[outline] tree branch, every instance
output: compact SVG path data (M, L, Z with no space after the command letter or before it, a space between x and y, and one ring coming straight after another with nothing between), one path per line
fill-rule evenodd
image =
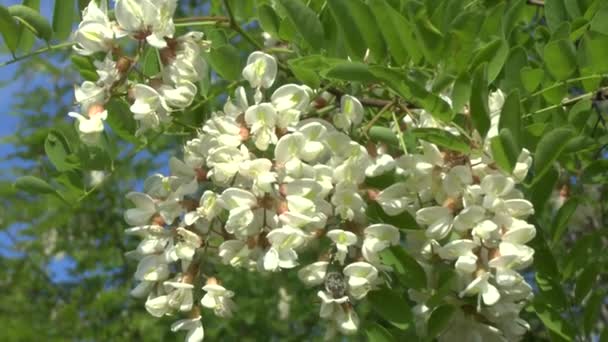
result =
M530 5L542 7L544 7L544 1L542 0L527 0L527 4Z

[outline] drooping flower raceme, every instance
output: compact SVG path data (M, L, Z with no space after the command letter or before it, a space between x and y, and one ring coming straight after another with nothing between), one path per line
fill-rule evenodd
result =
M353 335L361 324L356 309L358 302L394 281L396 266L386 262L385 256L404 249L426 273L426 287L410 291L417 328L424 333L431 310L437 306L438 272L450 272L454 280L451 287L442 289L461 316L450 321L441 341L459 335L459 326L477 330L470 336L489 336L497 340L517 340L525 333L526 323L518 318L523 302L531 297L531 289L519 272L532 263L533 250L526 245L535 235L535 228L525 220L535 210L516 187L526 174L532 160L525 150L512 173L497 168L483 138L475 137L473 153L462 153L421 140L399 151L351 137L363 119L363 107L356 96L342 95L332 112L334 124L316 115L315 100L324 95L305 86L290 83L273 88L277 75L277 59L262 52L252 53L242 74L250 87L238 87L219 112L210 113L194 137L185 143L182 156L170 158L170 175L153 174L144 183L144 192L127 195L133 206L125 212L125 219L132 227L127 231L141 238L140 245L128 255L139 262L134 278L139 282L132 294L147 299L146 308L153 316L182 315L171 330L187 330L189 342L203 339L201 310L229 319L237 309L238 295L205 269L207 263L219 263L258 272L296 272L306 286L316 287L319 314L331 330ZM189 106L188 84L194 83L204 66L187 57L201 48L200 36L186 36L168 41L167 49L181 46L166 56L162 87L140 83L131 87L134 97L131 108L140 124L140 130L151 129L170 116L171 111ZM319 257L308 265L300 258L306 250L318 250ZM430 121L433 127L452 131L450 126ZM202 298L193 298L196 288L204 290ZM136 35L138 24L128 29L130 36ZM392 180L388 185L377 182L385 177ZM414 120L423 126L425 120Z
M199 32L191 32L179 37L174 37L173 16L178 0L116 0L114 10L116 21L109 20L107 0L96 1L92 0L83 11L83 18L74 35L75 39L74 51L82 56L104 55L103 60L93 61L97 77L96 81L86 81L75 89L76 104L80 106L80 112L72 112L68 115L77 119L77 127L83 142L92 145L98 143L108 115L129 115L121 111L108 113L106 107L113 95L120 93L129 93L130 109L139 126L136 134L141 134L147 130L158 130L162 124L170 122L172 112L182 110L189 106L197 93L197 84L207 70L202 54L210 44L202 39L203 34ZM132 71L140 68L133 62L147 58L155 58L158 56L159 69L156 74L150 73L137 78L131 77ZM126 55L124 45L130 43L138 48L135 56ZM147 50L146 56L140 55Z

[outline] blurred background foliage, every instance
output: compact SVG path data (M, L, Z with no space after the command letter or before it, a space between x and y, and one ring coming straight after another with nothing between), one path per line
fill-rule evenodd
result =
M134 122L118 104L111 109L104 146L88 147L80 143L67 113L73 109L73 85L92 77L93 68L87 58L74 57L64 43L67 38L65 21L76 24L87 1L25 0L23 4L43 13L56 33L47 43L25 31L19 33L15 54L19 63L11 62L11 52L4 46L6 65L2 67L3 128L0 182L0 323L0 341L75 340L100 341L170 341L184 338L169 331L172 318L156 319L146 313L142 302L128 297L136 262L123 257L138 242L124 236L125 193L142 187L142 180L154 172L167 172L167 161L210 113L221 108L223 99L238 85L247 54L265 44L261 33L266 30L278 44L265 49L278 55L282 64L281 79L318 87L323 81L342 91L370 94L383 99L395 93L421 107L441 108L456 121L463 120L467 102L498 87L522 104L511 108L521 120L516 143L534 152L537 161L524 189L535 205L538 236L534 241L535 263L528 276L535 285L536 297L524 314L533 327L526 340L588 340L608 337L605 327L608 318L607 293L606 215L608 170L606 122L606 75L608 71L608 3L601 0L382 0L325 1L321 0L229 0L238 24L249 34L247 38L225 22L182 25L179 30L204 30L213 47L206 57L212 69L191 109L178 115L162 135L151 132L143 137L134 137ZM319 339L324 335L314 291L301 286L295 275L286 273L266 275L229 271L220 267L216 270L237 294L239 311L231 321L204 314L205 333L209 340L292 341ZM181 1L176 18L227 15L222 1ZM365 304L357 308L363 322L378 322L400 340L407 337L385 315ZM14 187L16 179L30 175L46 181L52 189L46 195ZM280 288L291 298L288 319L279 315ZM452 100L452 109L446 109L435 94L447 94ZM376 68L388 65L403 75L397 78ZM385 113L375 124L389 126L393 113ZM0 1L3 6L13 5L19 1ZM406 287L396 289L405 298ZM308 11L293 12L307 5ZM154 73L154 63L145 66ZM369 119L378 110L368 110ZM380 81L389 88L375 87ZM352 11L352 6L369 10ZM352 339L365 339L364 333Z

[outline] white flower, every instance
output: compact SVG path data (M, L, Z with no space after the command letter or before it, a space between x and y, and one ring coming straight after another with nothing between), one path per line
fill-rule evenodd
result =
M483 274L477 276L464 290L460 292L459 296L461 297L473 295L478 294L486 305L494 305L500 298L500 294L497 288L493 285L488 282L491 273L485 272L481 273Z
M399 230L394 226L387 224L373 224L364 229L364 238L362 246L362 253L365 259L369 262L377 265L380 264L380 259L378 253L391 246L399 244L400 237Z
M522 182L525 178L532 163L532 158L529 151L527 149L523 148L519 156L515 166L512 172L513 176L517 182Z
M145 39L149 44L158 49L166 47L167 44L164 38L167 37L172 38L175 30L173 20L173 16L178 0L116 0L115 13L117 22L123 30L133 35L138 39Z
M469 166L461 165L457 165L450 169L447 173L443 181L443 188L447 196L456 197L462 194L468 185L472 184L473 180L471 170Z
M451 260L457 259L455 266L456 270L462 273L469 274L475 271L477 267L477 257L472 251L480 246L472 240L462 239L460 240L454 240L450 242L438 249L438 254L442 259Z
M350 335L354 334L358 331L359 323L359 319L357 314L354 309L351 307L342 311L338 311L338 314L336 318L336 322L338 326L339 331L346 335Z
M286 84L276 89L271 98L271 103L275 106L276 110L282 113L291 110L295 110L299 112L305 111L309 105L310 101L309 94L306 87L294 84Z
M140 226L128 229L125 234L133 235L137 235L142 238L136 250L140 255L144 255L157 254L163 251L171 239L171 235L170 231L166 230L162 227L157 225L148 225L144 226Z
M86 143L92 145L96 143L100 137L104 129L103 121L107 119L108 114L106 110L101 111L103 112L93 114L87 117L75 112L71 112L67 115L74 118L78 121L77 125L79 132L81 140Z
M330 294L325 293L327 292L322 291L318 291L317 295L321 298L322 301L320 311L320 318L331 318L339 312L341 312L342 309L340 305L349 301L348 296L343 296L339 298L335 298Z
M199 235L182 227L178 227L176 230L177 236L177 242L175 242L173 248L168 251L168 254L171 260L175 261L179 259L183 261L187 262L191 261L195 253L197 248L201 246L202 240Z
M324 261L319 261L301 268L298 272L298 277L305 285L310 286L315 286L323 284L327 273L327 268L330 262Z
M169 269L168 265L164 256L160 255L148 255L143 258L139 263L137 269L135 273L135 279L143 281L161 281L167 279L169 276Z
M167 106L160 94L156 90L149 86L142 84L136 84L133 88L133 94L135 98L135 102L131 105L130 110L133 112L135 120L139 121L140 125L139 133L148 129L155 129L159 126L160 122L164 122L169 120L167 112Z
M284 227L273 230L266 236L272 247L267 251L264 257L263 268L268 271L275 271L281 268L292 268L298 265L298 256L295 250L304 244L305 240L305 234L299 229L286 226Z
M221 202L224 208L229 211L229 216L225 224L225 228L227 232L241 236L248 236L257 233L262 223L259 216L256 220L256 215L252 209L257 205L257 199L254 194L248 191L236 188L227 188L220 196Z
M245 113L245 121L251 128L251 132L255 145L258 149L263 151L267 150L269 145L277 143L277 137L275 133L276 123L278 116L276 109L270 103L262 103L262 104L251 106Z
M342 129L348 131L353 126L360 124L363 118L364 110L362 105L358 99L352 96L348 95L343 95L341 98L341 111L334 116L334 123L337 128Z
M392 156L386 153L380 153L377 157L373 158L371 165L367 167L365 173L367 177L376 177L388 172L395 168L395 161Z
M204 332L203 327L201 321L201 317L189 319L185 319L179 320L172 324L171 329L174 332L181 330L188 330L185 341L188 342L201 342L204 337Z
M191 104L198 90L196 86L192 82L188 81L181 81L180 83L173 85L175 86L164 85L159 88L159 93L163 98L166 104L171 107L175 109L182 109L187 108Z
M201 304L205 307L209 308L214 310L215 315L226 318L232 317L232 312L236 309L236 305L231 298L235 295L233 292L226 289L223 286L215 284L208 284L203 287L203 290L207 292L201 300Z
M195 223L200 220L207 222L207 223L214 219L221 211L222 207L221 203L217 194L207 189L203 194L200 199L199 204L195 211L191 211L184 216L184 223L187 225L191 225Z
M247 110L249 106L246 93L244 87L240 86L236 88L234 94L234 98L229 97L226 102L224 106L223 110L226 115L230 117L235 118L242 114Z
M380 192L375 200L382 208L387 215L396 216L409 209L413 209L413 206L416 201L416 198L411 196L408 190L407 183L403 182L399 182L391 185Z
M327 235L334 243L337 249L336 256L337 261L341 264L344 264L344 261L348 253L349 246L356 244L358 239L356 235L352 232L346 231L339 229L335 229L328 232Z
M89 110L91 106L97 105L101 106L105 102L107 95L106 88L100 86L93 82L89 81L84 81L80 86L76 85L75 88L75 93L74 91L76 102L81 105L81 110L89 115ZM100 110L95 112L101 112Z
M335 214L344 220L351 220L351 221L364 215L365 209L365 203L360 194L359 194L354 186L339 184L336 188L335 192L331 199L331 203L335 206Z
M453 224L453 216L451 212L448 208L437 206L433 206L420 209L416 212L416 219L417 223L428 226L426 230L426 235L431 238L439 240L445 237L449 234Z
M152 315L156 317L161 317L173 310L178 310L183 312L191 310L193 303L193 297L192 293L193 285L185 283L166 281L163 284L169 294L154 297L150 295L145 305L147 311Z
M107 10L106 6L100 7L97 5L95 0L91 0L87 6L83 11L82 16L82 20L74 34L74 40L76 43L73 48L79 54L88 56L98 52L107 52L112 49L115 36L114 28L107 16ZM105 0L101 3L105 5Z
M243 144L239 148L226 146L213 149L207 159L207 164L212 168L209 173L209 175L216 184L226 186L230 184L230 183L238 172L240 164L245 160L249 160L249 153L247 149Z
M277 63L274 57L259 51L255 51L249 56L247 61L247 65L243 70L242 75L249 83L252 88L270 88L274 82L277 72Z
M157 213L157 209L154 200L148 195L143 193L131 192L126 195L126 198L135 204L136 207L125 211L124 216L126 222L131 225L135 226L139 226L148 224L153 215Z
M273 164L269 159L261 158L243 162L240 166L239 172L242 175L253 180L252 190L254 194L262 195L265 193L270 193L272 190L272 186L277 180L277 176L275 172L271 171Z
M228 264L234 267L249 266L252 261L249 256L250 255L250 251L248 247L244 241L238 240L227 240L220 245L218 249L218 254L224 264Z
M367 294L372 288L378 277L378 270L372 265L365 262L356 262L350 264L344 268L343 273L349 278L347 280L349 292L354 299L361 299L367 295Z
M188 283L179 282L165 281L163 284L168 292L167 298L167 302L168 306L174 309L178 310L182 312L191 311L193 304L193 285Z

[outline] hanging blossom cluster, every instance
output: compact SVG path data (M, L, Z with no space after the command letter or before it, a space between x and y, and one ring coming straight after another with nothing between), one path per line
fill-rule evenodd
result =
M349 135L363 121L364 109L358 98L344 94L329 115L331 122L324 120L318 107L329 106L334 99L302 85L284 84L269 94L278 70L275 58L259 51L250 55L242 74L250 88L238 87L221 112L212 113L195 138L185 143L182 159L170 159L170 176L154 174L144 182L144 192L130 192L127 197L135 206L125 212L125 221L133 227L126 232L141 237L140 245L128 255L139 260L132 295L146 298L146 308L152 316L179 315L171 330L187 330L186 341L202 341L204 334L200 310L209 310L219 317L231 317L236 309L233 292L214 275L202 274L206 263L219 262L237 268L267 272L298 268L298 276L306 285L319 288L320 317L328 322L329 332L355 333L360 323L354 306L371 291L389 282L391 268L382 264L380 253L392 246L403 246L427 272L427 289L409 291L421 336L433 308L426 305L441 284L437 284L436 264L451 265L457 277L450 300L459 310L440 339L516 340L524 334L528 325L518 315L532 291L519 272L532 262L533 250L525 244L535 236L534 226L525 221L534 209L515 186L526 176L532 158L524 149L513 172L508 174L496 167L489 148L489 138L496 136L502 96L496 92L490 100L493 109L492 128L486 138L473 137L479 147L469 155L446 150L422 140L413 150L390 155L385 145L363 146ZM176 38L172 19L177 0L115 0L115 21L109 19L107 1L90 3L75 34L75 51L80 55L102 57L94 63L99 77L96 82L86 81L74 90L81 113L69 113L78 120L78 129L84 143L95 144L103 130L107 103L112 97L128 94L131 112L139 125L138 134L171 121L171 113L189 107L197 92L196 84L207 70L201 53L209 47L201 33L192 32ZM374 201L389 217L409 212L423 229L407 231L402 237L398 228L389 224L371 222L365 210ZM158 75L138 77L140 84L131 80L145 49L156 49L162 71ZM435 127L459 134L454 128L434 120L429 113L420 112L406 122L407 127ZM298 255L307 249L318 248L323 240L331 245L312 264L302 265ZM383 189L372 188L365 179L393 173L398 181ZM205 295L195 298L201 287Z
M306 285L319 287L320 317L328 321L329 333L355 333L360 323L354 305L371 291L390 281L391 268L381 263L380 253L391 246L401 246L414 256L427 273L428 290L409 290L421 336L431 311L426 304L438 288L435 266L438 262L452 266L457 277L451 294L460 312L454 317L442 339L503 341L520 339L528 327L518 314L531 294L531 289L519 272L532 262L533 250L525 244L535 236L535 227L524 220L533 212L533 207L515 187L526 175L532 160L527 150L523 151L513 172L508 174L498 169L492 159L488 140L496 134L501 103L499 93L492 95L493 127L485 141L477 137L481 150L477 155L467 155L442 149L421 140L416 149L394 157L388 154L385 146L363 146L346 134L362 122L364 109L357 98L343 94L337 109L330 113L333 124L316 115L322 95L305 86L290 84L279 86L267 99L265 91L273 85L277 72L275 57L254 51L241 75L249 82L250 89L239 87L222 109L206 121L196 137L184 144L183 159L171 158L169 176L157 174L146 179L143 193L133 192L126 197L136 206L125 211L125 220L132 226L127 233L138 235L143 240L130 255L140 261L134 277L141 283L133 290L133 295L147 298L146 308L154 316L181 314L189 317L177 321L171 329L188 329L187 341L200 341L203 337L200 309L208 309L219 317L230 317L236 308L233 292L214 275L202 275L206 263L220 262L233 267L263 272L273 272L299 267L298 276ZM395 216L407 212L415 218L423 230L408 230L403 237L395 226L383 223L371 223L365 208L375 201L388 216ZM299 254L324 238L331 246L312 264L300 265ZM401 180L383 189L375 189L366 184L366 178L379 176L392 172ZM404 135L410 127L443 127L422 111L415 122L409 120ZM199 303L193 296L197 283L205 293Z
M197 137L187 142L182 160L173 157L170 162L171 176L153 175L144 182L144 193L131 193L126 196L136 206L125 211L125 219L132 227L127 232L140 236L143 242L130 255L140 261L134 277L141 283L133 290L133 295L147 297L146 308L155 317L184 311L190 318L176 322L172 329L189 329L187 341L197 341L203 338L200 308L193 298L194 286L206 262L216 261L239 268L270 273L300 266L298 253L316 240L328 238L332 246L325 259L301 269L298 275L309 285L325 285L318 295L322 302L320 316L330 321L333 327L346 334L355 332L360 322L352 305L380 282L378 253L388 246L399 244L398 228L383 224L367 225L363 185L366 177L381 169L363 146L325 120L306 116L314 106L316 94L309 87L293 84L280 85L267 99L264 91L273 85L277 72L275 57L255 51L249 57L242 74L251 87L249 91L243 87L237 88L233 97L228 99L222 112L216 112L204 124ZM230 317L235 309L232 292L214 276L208 276L202 289L206 292L199 304L221 317ZM363 108L356 98L344 95L336 115L345 130L362 120Z
M418 303L414 308L418 332L423 335L431 310L426 304L443 284L439 284L435 267L437 262L452 265L457 277L454 292L460 301L447 330L438 340L445 341L457 340L468 341L518 341L530 327L518 315L532 295L532 289L519 272L532 263L534 250L526 245L536 234L535 227L525 219L534 213L533 206L515 186L525 178L532 161L529 151L523 149L511 174L501 171L493 161L490 149L490 139L498 134L498 123L504 98L499 89L489 99L491 114L491 127L485 139L474 137L481 148L479 155L471 156L441 151L434 145L422 141L420 152L406 155L396 160L397 170L407 175L406 182L394 184L381 192L378 197L387 196L394 200L399 199L411 206L407 209L415 215L416 221L426 230L406 232L406 248L426 270L429 290L409 290L410 299ZM417 122L406 120L409 127L430 127L448 129L455 134L460 133L437 122L428 113L422 112Z
M196 84L204 75L207 67L201 55L209 46L208 42L203 40L203 34L199 32L191 32L179 37L174 37L175 27L172 18L177 5L177 0L116 0L114 9L115 21L109 19L107 0L101 0L99 5L92 0L82 13L82 20L74 34L75 52L81 55L99 57L94 63L98 77L97 81L86 81L75 87L75 99L80 108L80 113L72 112L68 115L77 119L77 125L82 142L95 145L104 129L104 121L107 117L106 105L112 96L126 92L132 101L130 109L139 126L137 135L149 129L158 129L162 123L170 122L172 112L183 110L191 104L197 92ZM143 76L144 81L140 83L133 82L129 76L132 73L143 74L137 63L149 49L157 49L156 53L161 70L158 75Z

